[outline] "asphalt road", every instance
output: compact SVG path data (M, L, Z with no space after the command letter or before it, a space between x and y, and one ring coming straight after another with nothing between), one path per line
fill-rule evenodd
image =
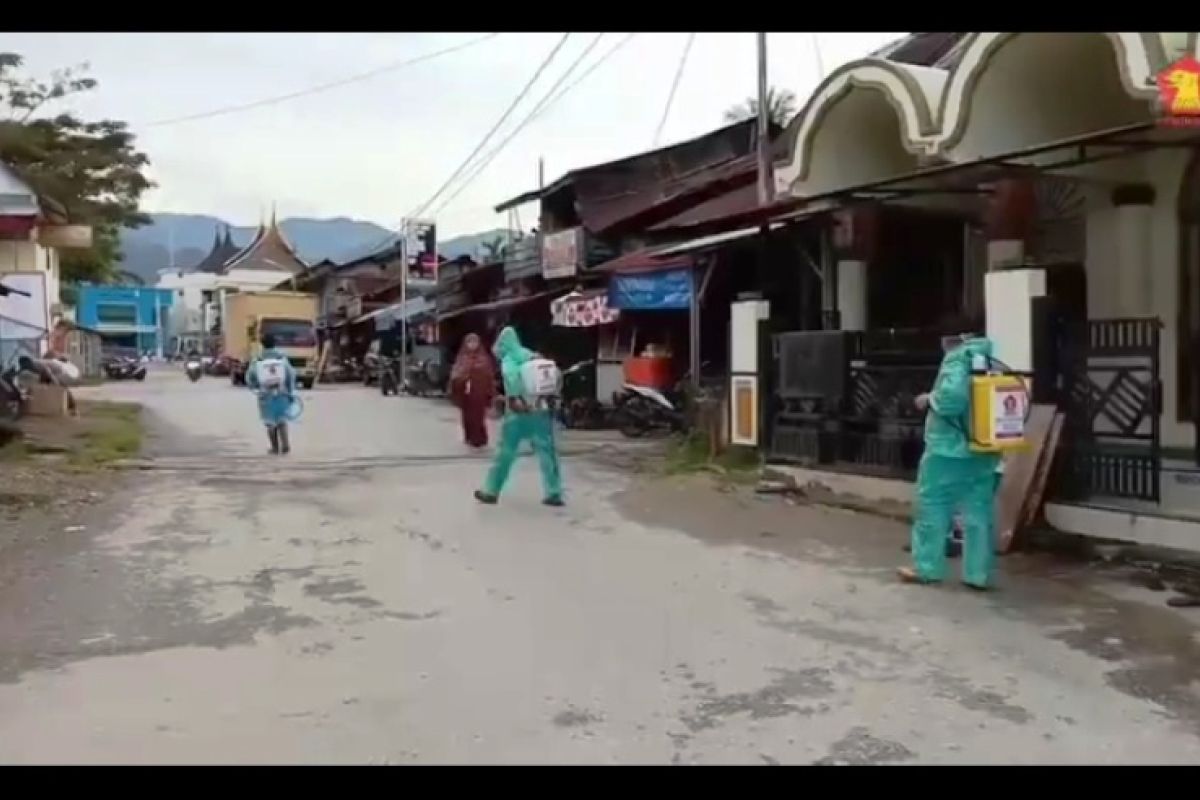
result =
M1098 583L1084 567L1009 560L1000 592L980 596L955 587L897 586L892 577L905 531L895 522L713 489L706 481L652 480L586 439L564 440L568 507L543 508L533 458L519 461L513 485L497 507L480 507L470 498L487 465L462 447L451 408L439 402L382 396L359 387L329 387L310 392L287 459L269 457L250 394L213 378L192 386L174 370L88 392L143 402L152 425L149 468L129 473L125 489L98 507L82 533L32 549L0 589L0 763L1194 763L1200 759L1200 701L1195 688L1199 644L1192 618L1136 591Z

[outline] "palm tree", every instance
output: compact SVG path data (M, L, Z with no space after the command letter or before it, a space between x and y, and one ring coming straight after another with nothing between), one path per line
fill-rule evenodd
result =
M796 113L796 95L790 90L772 87L767 89L767 107L770 120L781 127L786 125ZM725 112L724 117L727 122L733 123L757 117L758 111L758 102L757 97L752 97L739 104L730 108Z

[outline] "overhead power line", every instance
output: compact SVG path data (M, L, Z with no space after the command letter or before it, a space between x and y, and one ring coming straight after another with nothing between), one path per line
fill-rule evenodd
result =
M657 147L662 132L669 115L675 97L696 33L689 34L682 52L660 121L654 135L652 146Z
M439 206L439 211L462 192L491 162L515 135L545 113L563 97L571 91L633 38L637 33L629 33L589 66L579 77L537 108L494 150L478 165L474 171L451 197ZM584 51L583 55L592 50L598 38ZM570 73L575 65L571 66L560 80ZM576 63L582 60L581 56Z
M490 152L472 166L470 173L460 183L458 188L440 203L434 213L435 216L476 180L476 179L499 154L513 138L538 117L556 100L563 95L554 96L558 90L591 52L603 37L605 33L601 32L587 45L547 91L524 119Z
M632 39L638 34L634 32L628 34L611 48L607 51L575 80L556 95L546 106L545 110L557 103L560 99L571 91L590 75L596 69L606 61Z
M529 92L566 43L572 34L567 31L558 41L501 116L470 153L436 192L424 203L408 214L406 218L420 217L468 167L472 161L491 139Z
M475 148L431 198L408 212L404 219L419 218L429 207L464 170L471 161L487 143L499 127L504 123L568 40L572 34L569 32L564 34L514 100ZM403 219L395 228L364 252L372 253L395 243L398 236L403 236Z
M148 123L143 127L157 127L225 115L271 105L329 90L371 78L381 74L414 65L469 48L499 36L497 31L447 48L381 66L365 72L284 94L265 98L240 104L230 105L188 115L160 120Z

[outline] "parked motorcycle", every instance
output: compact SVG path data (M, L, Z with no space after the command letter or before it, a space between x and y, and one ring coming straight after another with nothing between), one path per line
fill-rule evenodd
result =
M442 371L440 361L435 358L409 360L403 382L403 391L414 396L422 397L444 393L445 385L441 375Z
M115 357L104 362L105 376L111 380L131 380L144 381L147 373L146 365L138 359L130 357Z
M203 373L203 366L201 362L198 358L191 358L185 364L185 373L191 382L197 382L201 377Z
M597 429L606 427L609 422L609 410L587 391L587 370L596 363L590 359L576 363L562 372L563 386L562 401L558 411L560 421L566 428L581 429Z
M28 408L29 400L29 392L19 379L19 368L14 365L0 373L0 419L15 421L24 415Z
M684 375L668 394L654 388L626 382L614 399L616 407L613 416L621 433L630 438L640 437L652 431L681 432L687 430L690 424L691 392L690 373Z
M400 364L399 359L392 357L380 357L378 367L378 377L381 393L385 396L399 394L401 389Z
M385 357L381 356L376 350L370 349L364 356L362 367L362 382L366 387L381 379L384 365Z

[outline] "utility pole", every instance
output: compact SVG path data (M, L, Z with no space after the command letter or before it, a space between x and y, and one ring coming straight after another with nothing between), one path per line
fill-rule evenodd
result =
M407 300L407 286L409 275L408 252L407 242L409 233L410 221L406 219L402 221L400 243L401 275L402 280L401 291L401 338L400 361L400 379L399 386L403 387L407 377L408 349Z
M767 57L766 33L756 33L757 43L757 85L758 106L757 141L759 201L760 206L771 204L774 197L774 183L772 167L770 141L770 110L768 105Z
M544 193L544 158L539 155L538 164L538 185L539 197L543 191ZM538 230L540 235L543 226L542 225L541 215L539 214L537 222ZM541 203L539 199L539 209L541 205Z

